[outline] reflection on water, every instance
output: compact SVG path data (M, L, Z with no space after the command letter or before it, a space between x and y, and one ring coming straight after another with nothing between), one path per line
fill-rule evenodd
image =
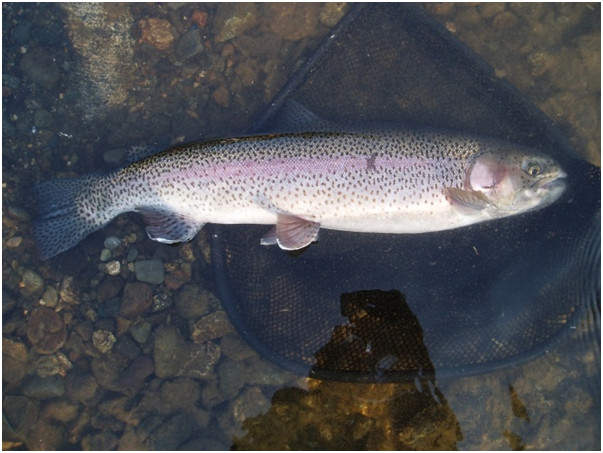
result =
M510 314L526 308L518 296L551 292L546 281L523 281L521 275L543 265L564 276L574 261L555 260L557 245L574 246L572 232L550 228L522 233L522 224L506 224L476 244L478 229L463 237L440 237L444 248L458 250L454 267L438 261L438 251L427 247L390 255L393 245L367 236L356 240L326 234L319 245L301 255L296 263L312 257L334 263L332 269L345 269L357 248L379 251L385 264L380 285L357 286L357 280L340 282L345 289L330 293L323 289L307 296L306 316L298 324L275 323L284 345L303 345L306 376L344 368L368 374L372 383L339 382L295 375L265 359L271 355L232 325L212 271L215 257L208 231L202 231L191 243L170 247L147 240L139 218L125 215L51 263L38 261L30 231L32 209L29 189L33 181L106 170L124 163L128 145L177 143L244 131L349 8L341 4L276 5L120 4L29 5L4 3L3 12L3 448L161 449L294 448L366 449L599 449L600 430L600 285L589 289L595 306L579 311L568 300L548 323L547 335L533 334L534 343L563 331L560 342L542 341L542 356L476 376L445 378L437 372L458 359L437 352L456 349L475 360L497 341L506 346L498 332L478 347L450 342L450 333L481 332L493 316L504 326ZM599 147L598 109L591 113L592 82L600 79L600 27L588 18L589 5L539 5L533 9L503 5L438 7L433 12L472 46L481 33L497 34L480 40L495 57L496 74L536 93L538 102L555 118L565 111L573 144L585 144L592 162ZM261 320L300 306L269 295L295 284L295 278L283 274L267 283L261 273L244 283L248 300L264 308ZM468 278L445 278L473 265L480 284L514 285L515 293L494 286L480 317L463 320L465 304L450 295L482 291L481 285L454 287ZM398 109L421 114L416 103L425 93L401 92L393 100ZM359 90L358 97L343 94L377 117L383 108ZM504 244L524 250L520 266L505 260ZM575 257L596 267L601 257L587 245ZM355 72L352 88L370 84L371 70ZM316 307L333 310L334 324L323 324ZM385 382L395 370L414 370L400 382ZM441 106L433 96L424 100L431 119ZM258 271L272 271L268 257L256 255ZM587 83L568 88L574 68ZM562 287L568 293L585 282L578 278ZM439 282L432 292L420 285L431 277ZM541 39L553 41L542 56L537 44ZM451 85L440 84L434 90L442 97ZM393 66L395 53L380 56ZM510 68L499 68L500 59L511 61ZM338 75L334 80L343 86L350 80ZM379 86L384 95L399 87ZM436 323L445 314L456 321ZM506 265L490 273L493 262ZM450 293L434 297L448 284ZM548 99L549 86L560 88ZM292 354L288 359L299 364L301 358ZM402 73L419 73L414 65ZM402 277L407 285L390 284ZM584 201L575 198L568 210ZM460 125L472 118L458 117Z

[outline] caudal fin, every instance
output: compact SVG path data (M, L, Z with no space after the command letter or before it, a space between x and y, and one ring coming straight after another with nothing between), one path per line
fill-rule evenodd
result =
M91 204L82 205L81 198L94 190L95 183L103 177L97 176L86 176L79 178L54 180L41 183L34 187L34 194L37 198L38 216L33 225L34 236L42 259L48 259L73 247L88 235L104 226L112 218L107 216L102 204L98 207L100 212L91 212L96 208L91 208Z

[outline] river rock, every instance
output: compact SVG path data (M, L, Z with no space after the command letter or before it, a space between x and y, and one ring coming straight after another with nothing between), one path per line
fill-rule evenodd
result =
M135 318L143 313L151 307L153 300L152 288L147 284L139 282L135 282L133 283L127 283L124 288L121 306L120 309L120 314L125 317L131 319Z
M244 386L247 380L247 365L243 362L226 359L220 363L217 370L219 389L224 396L229 399L234 397Z
M230 410L235 421L241 424L248 418L256 416L265 412L270 408L270 402L266 396L264 395L259 387L251 387L242 392L242 394L231 403Z
M116 435L110 432L106 431L101 432L87 435L82 438L81 445L83 450L92 451L104 451L115 450L117 446L119 440Z
M2 340L2 377L3 381L11 384L15 384L21 381L27 372L27 362L28 354L27 347L22 343L3 337Z
M64 449L65 435L65 429L62 425L43 420L39 420L36 424L32 426L26 437L26 445L29 450L44 451L50 451Z
M50 400L44 407L41 417L56 420L63 423L67 423L75 419L79 412L79 404L63 399L59 400Z
M201 34L199 28L193 27L188 31L181 36L176 46L176 54L177 58L181 60L185 60L199 53L203 50L203 45L201 41Z
M73 305L79 304L79 289L72 276L64 277L61 283L59 294L60 299L64 302Z
M99 302L104 302L117 296L121 290L123 285L121 278L115 277L106 277L97 288L97 295Z
M141 344L145 343L149 337L152 327L150 323L144 321L135 324L130 327L130 333L134 340Z
M141 34L140 42L145 42L160 50L166 50L171 46L175 38L170 22L164 19L152 18L141 19L138 24L140 28Z
M24 55L21 60L19 66L22 72L35 83L46 89L51 89L59 80L61 75L57 63L52 59L53 52L48 49L40 48L36 48Z
M121 392L130 395L135 395L142 388L147 377L153 374L154 370L153 360L149 356L141 356L135 359L130 365L121 375L118 382Z
M44 378L34 375L24 384L23 389L24 396L37 399L47 399L62 396L65 392L65 385L63 379L58 376L52 376Z
M199 384L192 379L186 378L178 378L173 381L164 382L161 388L160 395L161 413L168 414L179 410L182 411L193 407L196 403L200 396L200 391Z
M65 377L67 373L73 366L65 354L59 352L52 355L45 355L40 357L36 360L35 367L37 375L41 377L46 377L55 375L59 375Z
M173 416L159 425L153 432L151 435L151 445L154 450L175 450L180 445L188 440L193 433L194 425L189 415L180 413Z
M141 260L135 262L135 271L137 280L143 282L154 284L161 284L164 280L165 276L165 272L162 260L157 259L152 260Z
M219 3L217 13L214 22L214 26L216 30L216 42L221 43L232 39L248 30L256 25L257 21L257 8L255 4L251 3Z
M5 424L3 421L3 438L6 438L6 432L10 430L18 438L22 439L30 428L36 424L39 414L39 407L37 402L24 396L5 395L2 402L3 408L3 418L7 419Z
M208 312L210 305L210 301L212 298L217 300L211 292L204 290L200 290L199 285L191 284L187 284L181 288L176 299L176 311L183 319L196 319Z
M44 281L42 277L34 271L28 269L23 272L21 281L19 285L22 293L27 296L41 293L43 289L44 285Z
M100 352L104 354L108 352L112 349L116 339L112 332L108 330L97 330L93 332L92 339L94 345Z
M221 349L224 355L235 361L241 361L257 355L257 353L246 343L242 340L238 333L234 332L226 335L221 339L220 344Z
M54 352L61 348L64 344L66 339L66 331L64 323L61 317L54 310L44 307L39 307L31 312L27 325L26 333L29 340L37 352L44 354L49 354Z
M222 337L229 333L234 332L234 329L228 318L226 312L222 310L219 310L201 318L193 324L191 336L192 340L197 343L205 342L213 339Z
M47 307L52 308L56 307L58 300L58 294L57 290L53 287L49 285L44 292L40 301L40 305Z
M308 37L314 36L318 34L318 24L321 5L317 3L270 3L266 5L270 19L270 29L275 33L285 39L296 41Z
M84 375L70 374L67 378L67 396L72 400L84 403L94 398L98 388L98 385L93 375L88 374Z

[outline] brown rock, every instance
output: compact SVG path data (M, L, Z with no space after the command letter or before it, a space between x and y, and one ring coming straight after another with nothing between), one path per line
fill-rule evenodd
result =
M118 380L118 384L122 392L127 394L134 395L141 389L144 384L145 379L152 374L153 374L154 370L153 360L148 356L140 356L133 361L130 365L123 373Z
M13 384L20 382L26 374L26 367L28 354L26 346L24 344L2 337L2 361L3 359L2 375L3 381Z
M318 24L321 5L316 3L271 3L266 5L269 17L271 30L283 38L294 41L317 35L318 31Z
M54 352L61 348L64 344L66 339L66 331L64 323L60 316L50 308L40 307L32 311L29 318L27 326L27 336L36 351L42 354L49 354Z
M193 325L191 336L192 340L197 343L201 343L213 339L222 337L227 334L234 331L233 327L224 311L219 310L201 318L196 322Z
M257 21L257 8L255 4L251 3L244 3L220 3L217 12L214 22L216 29L216 42L220 43L230 40L256 25Z
M172 31L172 27L169 21L163 19L153 18L139 20L139 25L141 32L141 37L139 42L145 42L160 50L166 50L171 46L175 39Z
M64 302L73 305L79 304L79 290L75 282L73 277L67 276L62 280L60 289L59 293L60 299Z
M135 318L151 307L152 303L152 292L151 288L148 284L140 282L135 282L125 284L120 311L121 315L126 318Z
M227 88L223 85L222 85L217 89L215 90L212 96L215 102L219 105L223 107L228 107L230 102L230 94Z
M192 15L191 20L199 26L199 28L204 28L207 22L208 15L207 12L200 10L195 10Z
M118 295L122 288L123 284L122 279L115 277L108 277L100 284L97 290L97 296L99 301L103 302L112 298Z

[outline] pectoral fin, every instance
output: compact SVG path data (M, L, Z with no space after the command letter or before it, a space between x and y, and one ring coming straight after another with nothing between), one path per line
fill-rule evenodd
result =
M278 244L281 249L288 250L298 250L305 247L317 239L320 226L320 224L291 215L283 214L278 214L276 227L269 231L261 240L261 245L267 245Z
M466 190L455 188L445 188L445 194L450 203L465 210L481 210L489 206L490 203L486 196L480 191Z
M142 214L146 225L146 232L150 239L163 243L170 244L180 242L185 242L191 240L203 226L205 225L183 215L171 212L172 211L148 207L142 207L135 209Z

